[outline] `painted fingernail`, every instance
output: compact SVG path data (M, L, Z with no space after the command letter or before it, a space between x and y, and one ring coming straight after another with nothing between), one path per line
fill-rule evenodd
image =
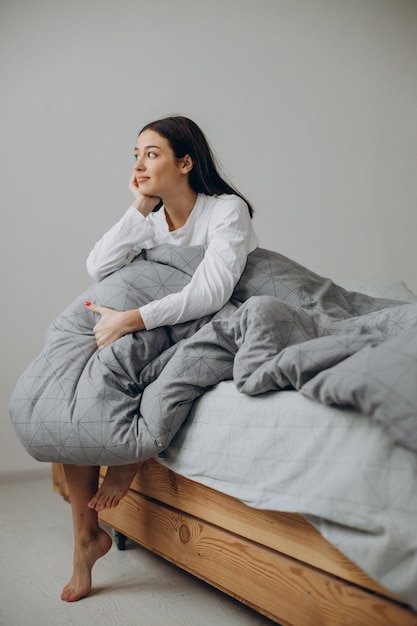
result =
M87 307L91 305L91 302L87 301L84 302L85 306L87 306Z

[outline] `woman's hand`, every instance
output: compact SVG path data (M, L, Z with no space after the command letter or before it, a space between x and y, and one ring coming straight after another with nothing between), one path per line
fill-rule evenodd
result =
M112 309L88 302L84 302L88 309L102 317L93 329L99 351L100 350L119 339L126 334L145 329L145 327L139 309L119 312Z
M157 205L161 200L159 197L151 196L146 196L140 192L138 184L136 179L135 170L134 170L131 178L129 184L129 189L134 197L134 201L131 205L135 208L146 217Z

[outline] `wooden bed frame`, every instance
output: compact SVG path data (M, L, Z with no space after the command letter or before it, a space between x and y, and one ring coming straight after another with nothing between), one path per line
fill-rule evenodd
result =
M180 476L151 459L143 464L134 481L128 494L117 507L100 513L101 521L115 530L213 586L230 595L283 626L417 626L417 614L398 599L371 579L322 537L320 533L300 515L256 510L249 507L237 500ZM68 495L62 466L53 464L54 489L68 500Z

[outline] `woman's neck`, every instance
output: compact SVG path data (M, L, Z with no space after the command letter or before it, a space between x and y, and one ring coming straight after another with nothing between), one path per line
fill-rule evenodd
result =
M180 195L173 198L163 199L165 214L170 232L176 230L184 225L188 219L195 205L198 194L189 188Z

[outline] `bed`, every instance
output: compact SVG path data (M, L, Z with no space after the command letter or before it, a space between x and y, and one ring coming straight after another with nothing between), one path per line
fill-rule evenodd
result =
M85 292L51 325L43 352L23 374L11 399L11 418L22 443L36 459L53 462L55 489L66 495L61 463L108 465L144 461L127 496L117 508L100 513L101 519L117 531L120 546L125 535L281 624L354 624L417 624L417 507L416 298L401 284L366 294L360 285L337 285L272 252L260 250L253 253L232 302L214 318L125 339L106 352L96 354L89 315L81 306L85 298L119 308L155 298L155 289L181 289L177 268L190 273L201 257L194 249L173 259L179 251L163 249L138 260ZM152 281L146 269L146 289L142 269L152 266ZM107 386L98 393L98 384L104 377ZM140 273L140 288L134 289Z

